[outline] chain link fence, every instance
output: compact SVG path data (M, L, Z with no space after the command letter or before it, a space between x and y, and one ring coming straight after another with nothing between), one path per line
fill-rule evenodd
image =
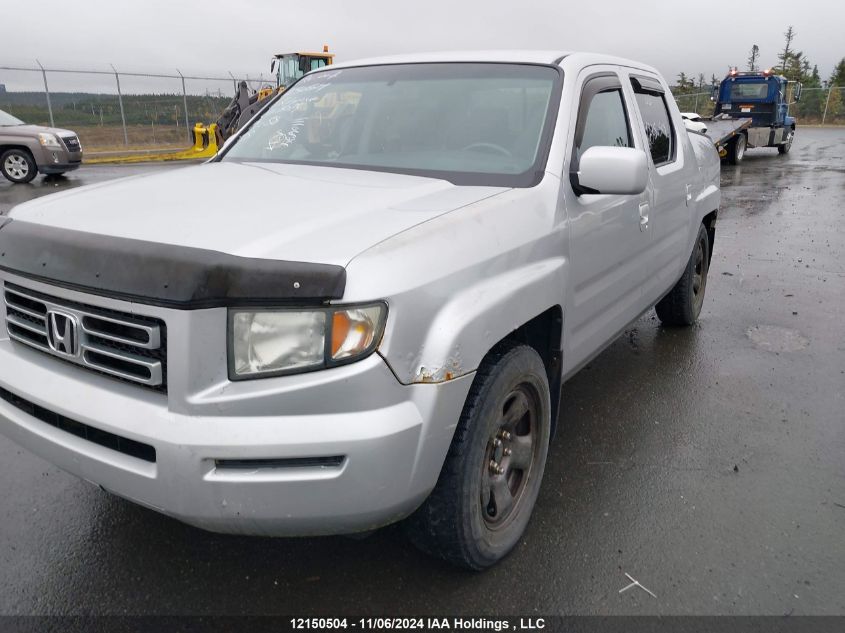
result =
M195 122L210 123L215 121L233 97L238 83L243 79L253 89L276 84L272 76L224 73L219 76L184 75L178 70L174 73L121 72L113 67L100 70L79 70L43 67L39 62L35 67L0 66L0 108L28 123L73 129L78 134L87 151L121 151L138 149L187 147L192 141L191 130ZM790 106L790 112L803 124L845 125L845 87L828 88L804 88L800 101ZM708 92L675 93L680 111L709 116L712 112L712 103Z
M39 66L35 67L0 66L0 109L28 123L71 129L78 134L86 151L120 151L138 149L187 147L193 142L191 130L196 122L213 123L235 95L237 84L243 80L254 90L268 85L275 86L275 78L261 74L252 76L227 73L220 76L199 76L182 74L127 72L115 70L75 70Z

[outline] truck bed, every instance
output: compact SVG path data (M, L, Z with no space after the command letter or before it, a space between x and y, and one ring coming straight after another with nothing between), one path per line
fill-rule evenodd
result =
M713 141L717 148L724 147L738 132L751 126L752 122L752 118L742 118L738 119L729 117L721 116L709 119L701 119L707 126L706 135Z

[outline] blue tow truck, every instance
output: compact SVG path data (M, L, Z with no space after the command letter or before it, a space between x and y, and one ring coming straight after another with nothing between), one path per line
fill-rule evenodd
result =
M733 164L741 163L747 148L762 147L777 147L780 154L788 154L793 140L796 126L795 118L789 115L788 109L791 102L798 102L802 85L798 82L790 82L785 77L774 74L769 70L758 72L739 72L735 69L729 72L719 85L713 85L711 99L716 103L713 117L706 122L707 126L706 134L714 141L721 156Z

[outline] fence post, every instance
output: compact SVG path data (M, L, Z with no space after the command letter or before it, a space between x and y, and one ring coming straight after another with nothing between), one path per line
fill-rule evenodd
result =
M835 86L831 85L828 90L828 94L822 120L821 125L825 124L826 115L828 111L829 101L830 101L830 97Z
M124 108L122 99L122 95L120 86L119 75L114 66L110 64L111 67L114 72L116 80L119 102L119 106L121 115L124 138L124 146L128 145L128 137L125 118Z
M50 96L45 68L41 65L40 61L36 59L36 61L41 69L42 73L47 105L48 109L50 124L51 127L55 127L55 126Z
M698 113L698 109L699 93L696 93L695 103L694 112Z
M189 135L189 139L193 139L191 128L189 124L189 118L187 105L186 88L185 79L181 72L178 68L176 72L180 75L182 87L183 95L183 102L185 114L185 121L187 133Z

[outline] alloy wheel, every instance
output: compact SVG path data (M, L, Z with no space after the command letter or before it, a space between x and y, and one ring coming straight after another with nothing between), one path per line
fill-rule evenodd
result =
M29 172L29 164L22 156L14 154L7 157L4 163L4 171L13 178L17 180L25 178Z

